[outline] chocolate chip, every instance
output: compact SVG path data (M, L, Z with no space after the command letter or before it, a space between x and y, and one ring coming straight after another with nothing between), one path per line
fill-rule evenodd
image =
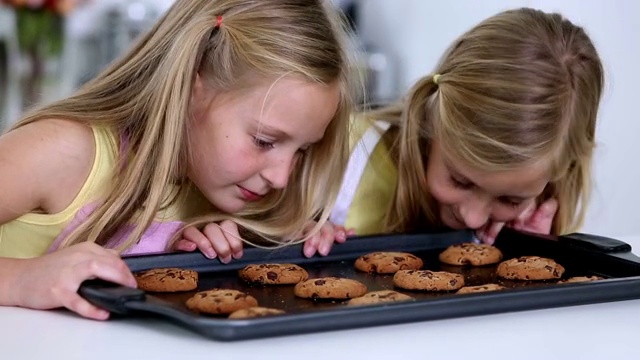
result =
M270 280L274 281L278 279L278 274L276 272L270 271L268 272L267 273L267 278Z
M313 283L316 285L320 285L318 286L325 285L326 281L324 280L317 280Z

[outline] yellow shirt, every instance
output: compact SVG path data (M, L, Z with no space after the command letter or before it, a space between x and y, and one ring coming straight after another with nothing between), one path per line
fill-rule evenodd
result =
M361 118L357 118L352 121L352 131L350 139L351 156L348 167L338 199L331 218L334 223L343 225L348 229L354 228L357 235L379 234L383 232L384 219L394 195L397 184L397 168L392 159L388 145L381 139L386 130L386 125L382 122L370 122ZM351 172L351 170L360 167L360 171Z
M115 164L117 155L117 142L110 131L103 128L94 128L93 132L96 145L93 166L82 188L67 208L56 214L28 213L0 226L0 257L27 258L38 256L45 253L55 238L69 222L82 206L96 199L99 191L103 189L111 175L112 170Z
M116 165L119 154L118 143L112 131L105 128L93 128L96 149L92 168L80 191L68 207L56 214L29 213L0 226L0 257L23 258L30 258L45 254L56 238L82 208L103 197L103 193L113 176L113 170ZM176 201L157 214L156 220L160 222L181 221L196 216L205 214L209 208L209 204L198 191L190 190L185 195L184 201ZM175 187L169 191L177 191Z

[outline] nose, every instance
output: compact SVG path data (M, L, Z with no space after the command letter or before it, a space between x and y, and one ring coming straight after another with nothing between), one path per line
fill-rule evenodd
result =
M267 181L271 188L276 189L280 189L285 188L287 184L295 163L295 155L293 156L283 156L276 159L261 172L261 176Z
M459 206L459 213L467 228L472 229L478 229L485 225L489 219L491 211L490 206L490 201L475 197L471 197Z

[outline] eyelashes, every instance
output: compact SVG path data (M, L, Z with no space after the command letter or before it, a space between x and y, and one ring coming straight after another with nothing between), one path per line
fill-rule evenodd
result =
M254 144L259 148L264 149L271 149L275 147L275 143L271 141L267 140L254 136L253 139Z
M276 144L274 141L265 139L258 136L252 136L253 142L255 146L261 149L266 150L272 149L275 148L275 144ZM302 156L306 155L309 151L311 149L312 145L308 145L299 149L298 148L297 153Z
M459 179L456 178L452 176L450 176L450 182L456 187L462 189L469 189L473 187L473 184L467 181L466 181Z
M475 185L467 180L459 179L451 175L449 178L452 185L457 188L463 190L468 190L472 189ZM515 210L521 206L524 202L524 200L514 200L506 197L502 197L497 199L501 204L509 207Z

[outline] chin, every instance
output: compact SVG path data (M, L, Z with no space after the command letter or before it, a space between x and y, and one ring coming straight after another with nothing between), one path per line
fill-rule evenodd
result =
M242 210L246 207L246 202L243 201L236 198L230 199L212 199L211 204L217 209L225 213L232 214L238 212Z

